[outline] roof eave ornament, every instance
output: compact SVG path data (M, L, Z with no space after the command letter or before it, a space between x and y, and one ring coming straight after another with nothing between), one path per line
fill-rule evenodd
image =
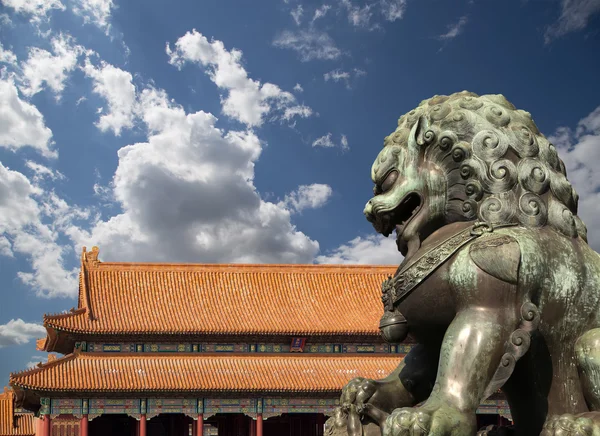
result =
M93 246L91 250L92 251L87 252L87 250L85 246L84 245L82 252L82 262L86 263L88 265L93 267L97 267L100 262L98 259L99 252L99 248L97 246Z
M99 266L100 262L98 259L99 249L97 246L93 246L90 252L87 252L85 245L82 250L81 265L81 278L82 294L84 301L80 303L80 307L85 307L87 310L87 315L90 320L94 320L95 319L91 305L88 284L88 270Z

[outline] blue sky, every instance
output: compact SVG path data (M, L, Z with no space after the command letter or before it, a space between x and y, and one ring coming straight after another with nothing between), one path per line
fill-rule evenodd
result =
M76 305L78 261L83 246L99 245L102 261L213 262L274 262L399 263L393 240L377 236L361 212L371 194L370 167L386 136L395 129L398 117L431 96L467 90L481 94L502 93L517 107L531 112L540 129L555 142L581 198L580 214L589 227L591 246L600 248L599 176L595 164L600 154L600 0L493 1L489 0L328 0L324 1L276 0L255 2L222 0L163 2L147 0L0 0L0 381L6 383L9 373L46 358L35 350L35 339L43 336L42 314L64 311Z

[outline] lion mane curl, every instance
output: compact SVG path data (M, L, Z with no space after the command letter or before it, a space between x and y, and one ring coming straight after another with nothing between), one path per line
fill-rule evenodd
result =
M426 127L418 147L424 148L424 159L432 162L445 172L447 184L446 218L448 222L478 220L494 223L518 223L528 227L542 227L547 225L570 237L580 237L587 241L587 231L584 223L577 215L578 195L566 177L565 165L558 156L556 149L540 132L528 112L516 109L503 95L479 95L464 91L447 96L436 96L421 102L417 108L400 117L396 131L384 139L384 146L410 146L409 135L417 120L425 120Z

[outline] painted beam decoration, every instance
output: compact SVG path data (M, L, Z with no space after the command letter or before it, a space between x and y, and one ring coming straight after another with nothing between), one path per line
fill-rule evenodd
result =
M307 343L306 338L294 338L290 344L276 343L175 343L168 342L138 343L127 343L81 342L77 345L84 351L99 353L230 353L288 353L293 352L316 353L390 353L404 355L408 353L412 347L411 343L396 345L392 344L352 343Z

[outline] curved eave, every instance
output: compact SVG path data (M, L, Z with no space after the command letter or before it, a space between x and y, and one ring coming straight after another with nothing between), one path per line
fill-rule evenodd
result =
M51 392L60 393L158 393L221 393L228 392L257 394L262 393L320 393L337 392L351 379L357 376L380 379L386 376L396 368L403 356L399 355L381 355L347 354L334 357L323 354L245 354L225 355L218 353L165 355L161 353L149 353L142 356L138 353L124 353L117 355L102 353L84 353L78 351L69 355L10 376L10 384L17 389L42 394Z

